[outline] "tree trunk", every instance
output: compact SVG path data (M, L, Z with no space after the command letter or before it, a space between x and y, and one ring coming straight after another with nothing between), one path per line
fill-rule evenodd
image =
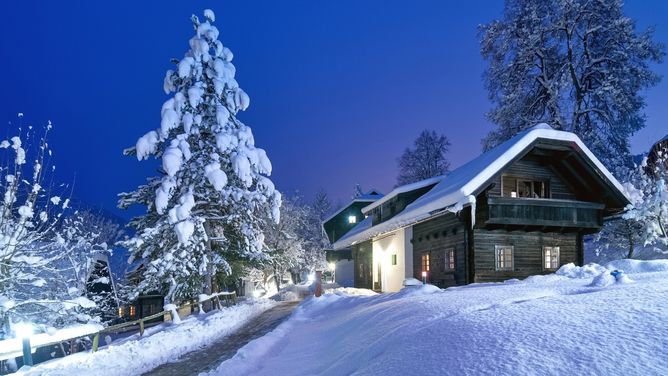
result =
M277 290L278 292L280 289L280 280L281 276L278 273L278 272L277 268L274 268L274 277Z
M206 272L204 278L203 289L202 293L207 295L211 295L213 291L213 267L212 260L213 256L211 236L212 236L208 222L204 222L204 228L207 235L206 250L206 255L207 261ZM212 301L208 300L201 305L206 313L211 310L213 306Z
M635 244L634 240L633 233L632 225L630 221L626 221L627 227L627 231L629 243L629 248L628 253L626 258L630 259L633 258L634 254L634 248Z

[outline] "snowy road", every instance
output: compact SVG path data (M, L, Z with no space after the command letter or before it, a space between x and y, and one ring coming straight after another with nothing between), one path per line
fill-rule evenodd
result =
M263 313L245 325L236 332L217 341L204 348L185 354L173 363L166 363L144 374L144 376L174 376L195 375L215 369L224 361L234 356L238 349L242 347L252 340L263 336L275 328L288 317L300 301L282 302Z

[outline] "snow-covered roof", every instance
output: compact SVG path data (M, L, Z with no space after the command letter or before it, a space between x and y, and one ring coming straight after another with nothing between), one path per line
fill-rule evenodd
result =
M348 208L353 204L357 202L362 202L364 203L369 202L373 202L382 198L383 198L383 195L379 193L375 190L370 191L365 193L355 198L350 202L323 220L323 224L329 221Z
M408 192L436 184L445 178L446 174L434 177L430 178L416 182L400 186L394 189L389 193L380 199L375 201L371 204L361 209L364 214L381 205L399 194Z
M344 235L344 237L354 237L368 230L372 227L372 217L370 216L361 221ZM344 247L339 247L333 246L334 250L341 250L350 246L352 243ZM339 242L337 241L334 245L335 245Z
M365 230L353 233L349 232L332 245L334 249L340 249L424 220L444 210L457 212L465 206L475 202L475 197L489 180L517 157L521 155L538 139L564 141L573 143L589 160L596 168L614 187L622 196L628 199L622 186L575 134L563 131L555 130L546 124L539 124L519 134L451 172L428 192L409 205L400 213L388 220Z

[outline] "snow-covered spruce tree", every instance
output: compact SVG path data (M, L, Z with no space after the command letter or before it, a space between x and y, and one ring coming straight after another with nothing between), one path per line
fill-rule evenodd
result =
M305 225L299 232L300 236L304 239L304 259L305 271L310 273L316 270L324 270L326 266L325 250L330 247L329 241L323 228L322 223L332 211L332 206L327 194L321 189L310 204L305 205L306 214Z
M450 143L447 137L443 135L439 135L434 131L423 130L414 142L414 149L406 148L401 156L397 159L399 171L397 179L397 186L408 184L447 173L450 165L445 155L449 149Z
M618 216L605 222L601 231L592 236L592 240L591 244L594 252L593 261L600 263L606 262L623 258L633 258L637 255L637 251L642 244L640 239L644 228L643 223L635 218L630 218L623 216ZM642 170L636 166L632 168L621 166L617 170L616 176L623 176L626 180L623 185L627 195L631 200L631 205L638 205L642 203L643 197L642 191L638 188L642 186L644 178L644 174Z
M663 151L659 150L656 155L656 159L649 165L646 157L641 165L627 171L619 176L625 176L628 180L623 185L632 202L621 217L605 223L601 232L595 235L593 244L596 256L605 261L623 258L635 258L650 259L658 257L664 257L668 252L668 240L666 224L668 220L668 159Z
M281 197L268 177L272 168L264 150L256 147L251 129L236 119L237 112L248 108L249 98L235 80L235 68L232 64L233 53L219 41L212 11L206 10L204 23L192 15L195 36L190 39L190 50L177 63L176 71L168 70L163 85L166 93L176 93L162 105L160 128L149 132L138 140L135 147L126 151L141 161L151 156L161 160L160 176L154 177L133 192L120 194L119 207L124 208L134 204L146 205L147 213L130 221L130 226L136 230L136 236L123 243L131 253L131 259L142 259L145 265L139 282L130 292L127 298L132 299L141 293L155 290L164 292L168 303L174 303L193 297L196 293L212 293L212 280L215 273L230 273L229 258L251 260L267 258L262 230L265 217L278 222Z
M277 224L267 220L264 231L266 244L269 250L269 259L264 264L263 273L265 289L271 289L270 282L274 282L276 290L280 290L282 277L289 271L291 275L298 274L306 267L305 247L306 239L299 233L306 225L308 212L307 207L302 204L300 196L294 195L285 197L280 208L281 219Z
M653 41L653 29L638 33L633 20L623 14L623 0L598 1L580 0L506 0L503 18L481 26L481 54L489 63L485 76L485 83L494 106L488 116L498 127L483 140L484 149L489 149L537 123L546 122L556 128L577 134L610 169L628 162L629 136L645 126L645 119L641 111L645 104L641 91L659 82L659 76L650 70L650 63L661 61L664 55L664 45Z
M86 322L95 318L90 315L96 305L86 297L86 281L96 253L105 251L104 246L97 244L76 225L78 220L75 214L68 213L70 200L62 195L67 188L53 183L50 175L55 168L50 161L51 152L46 137L51 128L50 122L41 138L35 137L35 127L18 127L16 135L7 140L0 141L0 221L0 338L11 336L12 324L19 322L28 322L49 327L61 327L72 322Z
M640 168L643 172L640 187L642 194L642 199L635 201L623 217L627 220L636 221L643 224L643 230L640 235L640 240L643 246L652 246L654 251L664 254L668 254L668 155L666 155L666 150L658 150L656 159L651 165L647 166L647 159L644 160Z
M358 182L353 188L353 194L351 198L352 200L356 199L360 197L364 194L362 187Z

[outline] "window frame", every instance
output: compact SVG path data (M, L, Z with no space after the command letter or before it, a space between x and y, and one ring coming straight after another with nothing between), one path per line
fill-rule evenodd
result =
M444 268L444 272L451 272L455 270L456 268L456 256L455 249L453 248L449 248L445 250Z
M429 273L430 271L430 267L431 261L430 252L423 252L421 255L421 267L422 272L426 272ZM426 264L425 262L426 259Z
M392 254L391 257L391 265L393 265L393 266L397 265L397 254Z
M495 245L495 250L494 254L495 258L495 271L514 271L514 245ZM499 251L510 248L510 262L509 260L510 265L506 265L508 261L506 261L505 255L502 263ZM503 264L503 266L500 265Z
M503 174L501 178L501 197L520 198L528 199L526 198L552 199L552 196L550 188L551 184L551 179L540 178L528 176L524 176L509 174ZM530 184L530 196L520 196L520 186L525 182ZM507 197L504 193L506 183L513 188L512 189ZM532 197L534 196L537 184L540 184L540 194L537 194L538 197ZM510 182L505 182L505 180L510 180ZM514 192L516 196L512 196Z
M542 258L543 270L558 270L560 263L560 246L542 246ZM549 267L548 264L547 253L548 249L550 252ZM556 260L555 259L555 252L556 254ZM556 262L556 265L552 262Z

